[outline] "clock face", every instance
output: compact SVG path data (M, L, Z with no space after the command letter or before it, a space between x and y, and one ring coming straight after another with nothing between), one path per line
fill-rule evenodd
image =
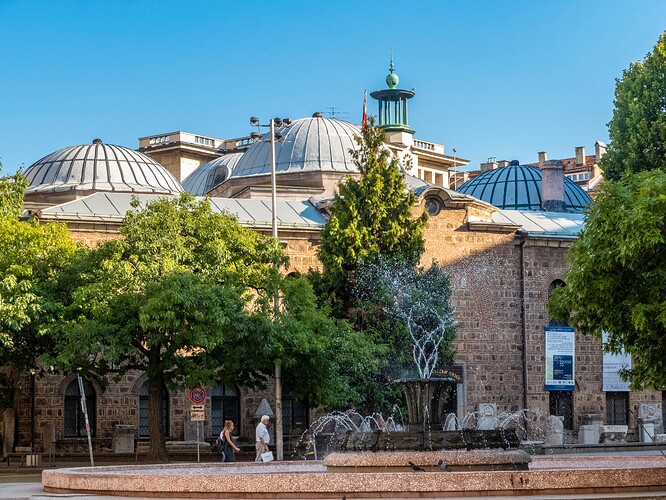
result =
M441 205L441 201L437 198L427 198L425 202L426 208L426 209L430 215L436 215L440 212L442 207Z

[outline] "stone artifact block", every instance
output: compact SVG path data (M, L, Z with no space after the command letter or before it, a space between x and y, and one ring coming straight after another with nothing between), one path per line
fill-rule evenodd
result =
M654 441L658 443L666 443L666 434L656 434L654 437Z
M642 419L651 421L654 423L655 433L663 433L664 427L662 412L662 403L641 403L639 406L639 418Z
M550 415L547 420L546 428L545 433L545 443L550 446L562 445L564 440L563 425L563 417L561 416Z
M598 444L600 440L600 431L599 433L600 426L592 425L580 425L578 435L578 440L579 444Z
M113 453L134 453L135 434L136 430L135 426L116 424L114 428L112 444Z
M626 437L628 429L628 426L624 425L605 425L600 428L601 438L601 443L626 443Z
M639 427L641 439L641 442L649 443L653 442L653 439L655 435L655 425L652 420L639 418Z
M197 442L197 426L199 430L198 440L202 442L206 441L205 430L205 422L197 421L191 421L186 418L184 428L184 441L193 442Z
M478 403L478 417L477 430L492 430L496 429L497 425L497 414L496 405L493 403Z

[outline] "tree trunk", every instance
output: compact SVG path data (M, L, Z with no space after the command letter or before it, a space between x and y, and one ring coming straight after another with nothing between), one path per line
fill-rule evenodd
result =
M166 449L165 435L166 431L163 427L163 396L164 386L162 374L158 374L149 379L149 432L150 446L147 459L152 462L160 463L169 461Z

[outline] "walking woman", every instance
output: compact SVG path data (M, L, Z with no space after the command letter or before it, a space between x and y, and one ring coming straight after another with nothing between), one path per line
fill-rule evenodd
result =
M220 434L221 443L222 459L223 462L236 462L235 453L241 449L236 445L232 436L231 433L234 427L234 423L230 420L226 420L224 424L224 428Z

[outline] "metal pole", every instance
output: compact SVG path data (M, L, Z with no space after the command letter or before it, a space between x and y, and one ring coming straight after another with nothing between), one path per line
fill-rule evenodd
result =
M283 460L283 440L282 417L282 398L281 375L281 360L275 359L275 402L276 430L275 434L276 438L276 450L277 460ZM274 120L270 119L270 126L271 162L271 185L272 207L272 235L275 240L275 244L278 246L277 213L276 175L275 140L275 127ZM277 318L279 303L279 294L276 281L276 286L274 298L274 318ZM278 270L276 262L276 280Z
M90 459L90 463L94 468L94 462L92 445L91 438L91 433L88 415L85 394L82 376L77 375L79 388L81 397L81 403L82 411L84 415L85 424L87 435Z
M197 461L199 464L200 460L200 421L197 421Z
M453 152L454 154L453 158L454 176L454 191L457 190L457 178L456 159L456 155L457 151L456 148L453 148Z

